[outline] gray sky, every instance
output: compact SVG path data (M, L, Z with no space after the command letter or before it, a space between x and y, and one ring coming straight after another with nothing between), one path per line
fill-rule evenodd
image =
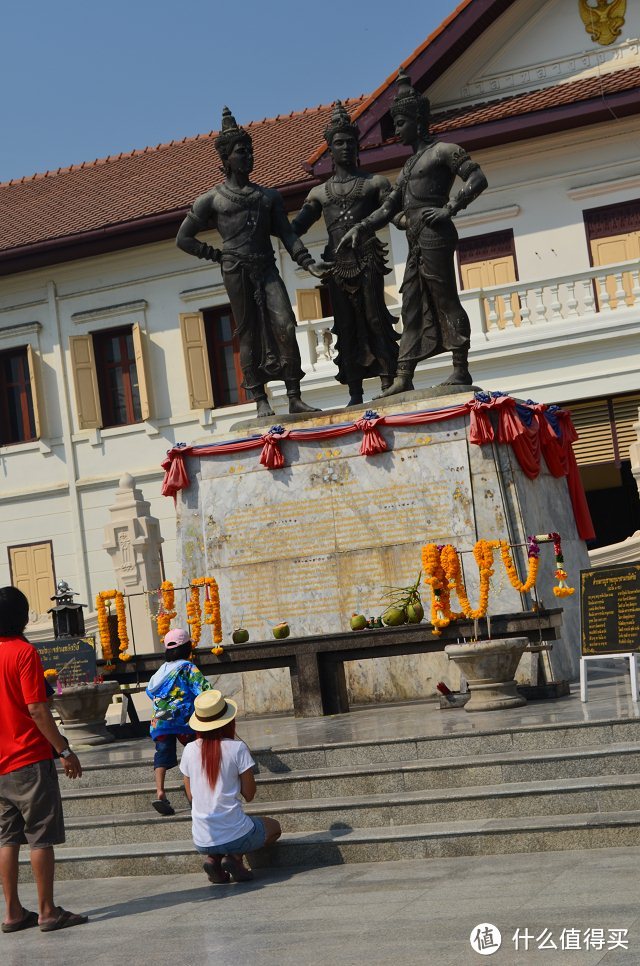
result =
M321 5L292 0L235 0L107 0L3 0L1 10L3 45L0 67L1 96L0 181L217 129L222 106L228 103L241 123L369 92L381 83L457 5L456 0L403 0L397 6L382 0L325 0Z

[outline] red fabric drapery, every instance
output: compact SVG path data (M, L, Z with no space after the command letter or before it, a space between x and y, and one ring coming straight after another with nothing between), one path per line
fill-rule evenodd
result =
M579 535L583 540L593 539L595 535L572 444L577 435L568 412L541 404L521 403L502 393L482 394L461 405L414 413L383 416L368 410L363 416L351 423L308 429L288 430L281 426L274 426L266 433L227 443L193 446L179 445L169 450L162 464L165 474L162 489L163 495L176 497L177 493L190 485L185 462L185 457L225 455L260 448L259 463L272 471L285 466L285 458L281 446L284 441L326 441L356 432L362 433L361 455L371 457L388 450L388 444L381 431L382 427L426 425L468 415L470 420L470 441L478 446L495 442L511 446L522 470L530 480L539 477L542 456L553 477L566 476Z

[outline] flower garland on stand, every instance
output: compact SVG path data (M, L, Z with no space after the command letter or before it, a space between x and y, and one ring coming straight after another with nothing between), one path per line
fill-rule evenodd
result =
M441 630L449 625L452 619L462 615L453 615L450 608L450 587L441 560L442 547L431 543L422 547L422 568L425 574L425 583L430 586L432 591L431 608L431 620L434 630L434 635L441 636Z
M199 597L199 588L204 586L205 590L204 616L204 623L212 627L212 636L214 647L211 651L216 654L222 653L222 649L214 645L220 645L222 638L222 631L219 590L216 580L212 577L202 577L194 579L191 583L191 602L196 603L194 599L194 589L196 593L197 605L196 617L201 620ZM200 635L200 625L197 625L199 641ZM189 610L189 603L186 608Z
M480 590L478 607L474 608L470 604L462 578L458 553L452 545L447 545L442 548L440 554L440 560L445 574L449 582L449 589L455 589L464 615L469 619L476 620L486 616L488 607L491 575L493 575L493 552L498 546L498 541L477 540L473 552L480 573Z
M107 663L104 668L105 673L115 669L111 644L108 618L107 603L114 599L117 619L117 630L119 645L119 651L118 658L123 661L129 661L132 655L128 654L129 643L125 603L123 593L116 589L99 592L96 598L97 621L103 658Z
M422 548L422 567L425 574L425 583L432 588L431 619L434 635L440 636L443 628L464 616L474 621L487 615L493 565L494 552L499 549L504 566L511 585L519 592L529 592L536 584L539 568L540 542L554 542L556 569L554 574L559 584L553 588L554 595L559 598L571 596L576 591L567 584L568 574L564 567L560 535L554 532L546 535L532 535L527 538L528 565L526 579L521 581L511 554L510 546L506 540L478 540L472 551L480 573L480 593L478 605L475 609L470 604L462 576L458 552L452 544L441 546L431 543ZM452 591L456 591L463 613L456 613L451 610L450 596Z
M553 532L544 537L539 536L535 539L540 540L544 539L554 543L554 549L556 569L554 575L558 581L558 585L553 587L553 593L558 598L562 598L570 596L575 593L575 588L570 587L567 583L568 574L564 566L564 559L562 550L560 533Z
M156 619L158 632L161 643L164 642L164 637L170 628L171 620L176 617L175 602L175 594L173 582L165 580L161 583L160 592L161 604L160 611Z
M534 536L529 536L527 542L528 563L527 574L525 581L520 581L515 564L511 555L510 548L508 542L504 540L499 541L501 557L511 585L519 592L529 592L536 584L539 566L539 559L540 549L538 539Z
M186 603L187 623L190 628L190 635L193 646L197 647L200 640L201 632L202 616L200 604L200 595L199 586L194 582L191 583L190 599Z

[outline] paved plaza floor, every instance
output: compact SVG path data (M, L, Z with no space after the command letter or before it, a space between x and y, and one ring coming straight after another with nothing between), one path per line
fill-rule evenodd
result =
M640 848L632 848L350 865L319 869L259 871L253 883L210 887L201 876L119 878L61 882L57 900L75 911L87 912L92 919L87 925L52 934L40 934L37 929L0 937L1 966L116 966L210 966L374 966L465 966L485 961L506 966L596 966L637 966L640 962L640 911L637 895ZM483 922L497 927L502 935L502 947L486 960L471 947L469 935ZM518 952L512 939L517 930L531 935L527 952L522 938ZM598 929L605 944L601 949L585 949L587 929L598 946ZM33 908L34 886L26 884L21 891L26 906ZM619 938L628 943L628 948L611 948ZM558 948L538 949L538 944L554 942ZM613 930L629 930L617 937Z

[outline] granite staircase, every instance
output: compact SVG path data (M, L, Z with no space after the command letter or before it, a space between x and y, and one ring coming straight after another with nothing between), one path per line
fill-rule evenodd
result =
M250 813L271 815L281 822L284 836L269 856L260 852L255 862L291 866L603 847L640 844L640 720L631 718L589 722L514 727L500 731L462 730L458 733L253 750L259 766L257 799L247 809ZM190 816L176 770L166 789L178 813L172 818L159 817L149 805L153 796L151 742L122 745L122 762L101 764L98 751L92 754L81 779L73 784L62 780L68 842L57 850L59 879L198 871L201 864L190 839Z

